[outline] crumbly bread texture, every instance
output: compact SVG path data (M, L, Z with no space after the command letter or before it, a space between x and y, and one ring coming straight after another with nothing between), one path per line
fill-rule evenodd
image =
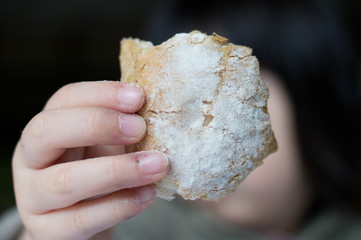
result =
M121 50L120 59L122 76L121 81L138 85L144 89L146 96L146 103L139 112L147 124L147 135L141 143L126 147L128 152L150 150L159 150L167 155L170 165L169 174L157 184L157 196L171 201L176 193L187 199L218 200L234 190L246 177L249 173L262 164L264 158L278 148L271 126L267 109L268 89L260 76L259 65L250 48L229 43L227 39L214 34L209 36L198 31L187 33L180 33L156 47L150 42L129 38L121 40Z

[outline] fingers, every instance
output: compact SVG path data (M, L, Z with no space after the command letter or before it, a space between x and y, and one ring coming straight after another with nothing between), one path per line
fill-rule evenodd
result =
M84 82L65 86L53 95L46 105L44 111L40 113L31 120L24 130L15 151L13 160L15 192L17 197L18 208L26 222L27 227L36 239L87 239L97 233L135 215L150 205L154 199L155 191L153 186L144 186L160 180L168 170L168 163L163 155L152 152L137 153L126 155L118 155L124 153L124 144L133 144L138 142L144 137L146 128L144 120L133 113L139 110L144 102L144 92L136 87L117 82ZM98 157L92 159L88 157Z
M50 212L47 214L33 216L35 219L29 220L28 224L33 231L33 234L39 236L39 239L56 239L56 236L61 236L61 239L88 239L97 233L109 228L140 213L151 205L155 197L155 191L153 186L145 186L140 188L123 190L113 193L103 197L78 203L68 208ZM34 226L30 225L34 222ZM47 232L43 230L47 228Z
M33 205L28 207L33 212L39 214L47 212L51 210L63 208L70 206L82 200L117 191L121 189L127 189L141 186L153 183L159 181L166 173L168 169L168 162L163 154L155 152L140 152L136 153L104 157L55 165L45 169L40 170L35 176L33 182L29 183L29 188L25 191L29 191L28 195L32 200L29 204Z
M96 82L82 82L69 84L63 87L52 96L47 103L44 110L74 107L98 107L114 109L122 112L133 113L139 110L143 105L145 97L143 90L135 86L124 83L113 81L98 81Z
M20 142L20 150L25 157L21 158L26 160L26 166L33 168L43 168L48 166L56 159L62 155L66 149L86 146L101 145L109 145L132 144L140 141L144 136L146 127L143 119L135 114L123 114L117 111L104 108L87 108L65 108L41 112L31 120L24 130Z

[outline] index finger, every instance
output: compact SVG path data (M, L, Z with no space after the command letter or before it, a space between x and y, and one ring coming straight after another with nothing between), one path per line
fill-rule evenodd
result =
M19 146L18 150L22 153L22 158L26 167L39 169L50 166L55 161L64 154L67 149L99 145L114 145L133 144L138 142L145 136L146 126L144 120L136 114L125 114L115 110L106 108L86 107L78 108L66 108L44 111L35 116L28 124L23 131L19 142Z
M108 108L127 113L133 113L139 110L144 103L145 97L144 92L140 87L117 81L96 81L92 82L79 82L66 85L58 90L48 101L44 109L45 110L49 110L61 108L78 107L99 107Z

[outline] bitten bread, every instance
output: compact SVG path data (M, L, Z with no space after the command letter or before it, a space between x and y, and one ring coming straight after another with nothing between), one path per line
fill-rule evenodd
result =
M146 103L139 112L147 124L147 135L140 143L128 147L128 151L157 150L166 154L170 164L169 174L157 184L157 196L170 200L174 198L174 194L179 194L185 199L217 200L234 190L246 177L249 173L262 164L264 158L278 148L271 126L267 108L268 90L260 75L258 62L250 48L229 43L227 39L215 34L208 36L198 31L188 33L180 33L156 47L150 42L130 38L121 40L121 50L120 59L122 76L121 81L138 85L144 89L146 96Z

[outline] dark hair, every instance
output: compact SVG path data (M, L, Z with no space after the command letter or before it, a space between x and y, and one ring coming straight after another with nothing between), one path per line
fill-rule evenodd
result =
M322 206L343 203L351 198L351 194L355 189L356 178L360 172L360 151L361 147L360 136L361 116L356 63L351 42L347 35L334 6L318 1L232 1L226 0L220 2L185 0L187 1L174 1L157 9L151 17L147 26L148 37L157 44L179 32L188 32L196 29L208 33L216 32L229 38L231 42L252 47L262 66L271 69L281 76L284 84L289 91L295 108L297 129L306 171L315 186L316 192L315 202Z

